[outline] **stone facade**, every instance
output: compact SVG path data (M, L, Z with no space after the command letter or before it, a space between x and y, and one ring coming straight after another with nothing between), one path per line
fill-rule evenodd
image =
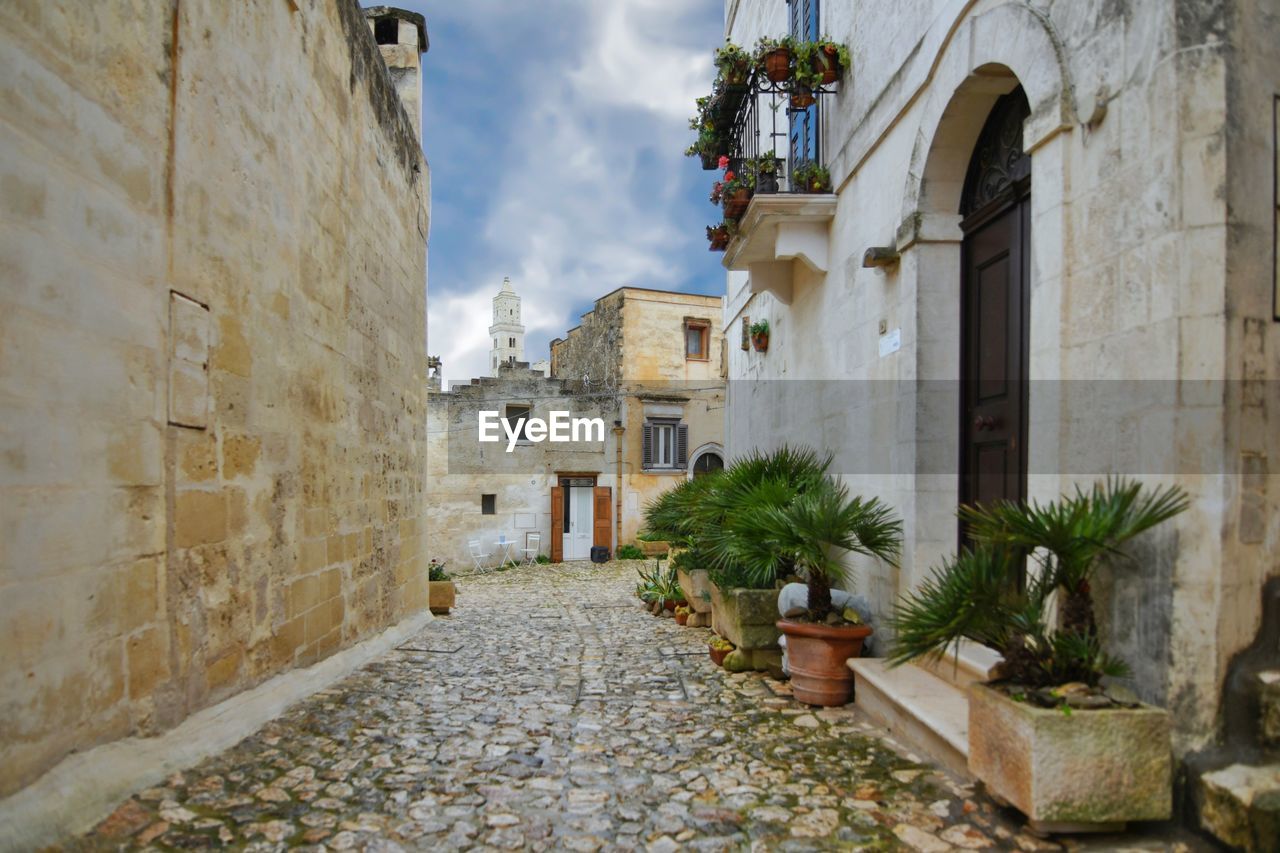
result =
M420 543L424 481L425 245L429 219L428 175L416 124L405 112L369 27L355 0L140 0L130 3L19 0L0 5L0 201L5 283L0 299L0 392L5 412L0 451L0 796L16 791L69 753L132 734L150 734L284 670L318 661L426 607L425 561ZM415 56L422 45L386 45Z
M905 518L905 552L900 570L861 562L858 584L882 613L955 547L959 441L957 401L961 265L960 197L975 141L996 98L1021 85L1031 108L1021 140L1031 159L1028 496L1045 499L1114 471L1187 488L1194 508L1135 545L1137 565L1120 565L1096 590L1106 641L1135 664L1136 686L1144 699L1171 709L1178 753L1203 747L1219 730L1221 686L1229 661L1259 630L1261 585L1280 569L1280 481L1276 478L1280 326L1273 322L1274 202L1271 191L1277 166L1273 103L1280 66L1280 22L1268 4L1251 0L1212 4L1175 0L1097 3L1008 0L916 0L891 6L822 2L820 31L850 45L854 66L827 107L821 130L836 192L822 272L797 263L786 290L738 271L729 274L724 326L768 318L773 336L767 354L729 348L728 451L801 443L832 450L854 490L888 499ZM725 35L742 46L787 32L787 6L771 0L728 0ZM840 394L804 393L791 405L762 405L757 395L779 379L860 384L857 410ZM1089 398L1100 380L1143 380L1142 394L1169 391L1158 405L1122 399L1103 410ZM862 254L874 246L899 251L897 264L866 269Z

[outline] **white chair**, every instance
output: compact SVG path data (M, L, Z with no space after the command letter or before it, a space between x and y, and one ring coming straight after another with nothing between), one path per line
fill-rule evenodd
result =
M483 552L482 547L481 540L470 540L468 544L470 556L477 571L483 572L486 568L485 564L490 556L489 552Z
M521 565L532 565L536 564L540 549L540 533L530 533L526 535L526 546L521 550L525 557Z

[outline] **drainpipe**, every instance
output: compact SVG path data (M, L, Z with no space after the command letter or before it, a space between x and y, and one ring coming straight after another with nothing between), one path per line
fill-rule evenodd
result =
M614 553L621 545L622 511L623 468L622 453L622 437L625 430L621 420L615 420L613 431L615 438L616 451L615 534Z

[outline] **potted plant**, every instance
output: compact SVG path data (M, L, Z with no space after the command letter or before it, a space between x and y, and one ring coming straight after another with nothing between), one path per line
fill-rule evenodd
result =
M707 226L706 230L707 238L710 244L710 251L723 251L727 248L730 238L727 224L722 222L719 226Z
M792 190L800 192L813 193L829 193L832 189L831 177L828 169L813 162L807 162L802 164L793 171L791 177Z
M727 656L735 650L734 645L730 642L722 637L717 636L709 642L709 652L711 660L718 666L723 666Z
M428 587L428 605L431 613L437 615L447 615L456 602L456 589L451 577L447 572L444 564L433 558L429 564Z
M674 617L677 624L681 626L685 626L691 611L688 605L680 605L675 608Z
M765 352L768 350L770 330L769 324L767 320L762 319L751 324L749 331L751 338L753 348L759 352Z
M896 665L925 655L937 655L964 637L986 645L1003 654L992 683L972 685L969 702L969 768L991 792L1018 807L1040 830L1169 818L1171 811L1170 723L1167 711L1138 703L1130 692L1102 682L1127 675L1127 666L1103 650L1095 622L1091 588L1103 559L1118 555L1121 544L1186 510L1188 496L1176 487L1147 490L1135 482L1111 479L1047 504L1004 501L980 507L962 507L959 514L973 543L900 602L895 613L897 639L891 659Z
M780 83L787 81L791 75L791 53L793 42L790 37L775 39L765 36L757 42L755 54L756 64L771 82Z
M844 70L851 67L851 57L848 48L844 45L835 42L827 36L823 37L813 44L809 56L809 63L811 68L819 77L819 85L830 85L837 82Z
M747 51L727 40L726 43L715 51L714 62L718 70L720 78L726 86L745 86L751 69L752 57Z
M725 220L736 222L745 213L754 190L754 180L745 164L743 170L736 172L728 166L728 157L722 157L720 161L725 170L723 182L718 182L713 188L711 198L714 202L718 195L723 207Z
M777 175L780 163L774 151L770 150L753 161L752 166L752 171L755 176L755 193L778 193L778 182Z
M807 583L807 607L805 613L792 613L777 622L777 627L785 634L794 694L798 701L821 706L841 705L848 701L854 682L845 661L860 654L862 641L873 632L852 610L834 611L831 599L831 586L847 576L846 554L853 553L878 558L895 565L901 544L902 523L882 501L851 496L846 486L833 477L826 475L782 507L763 502L745 507L741 523L754 530L754 542L740 556L749 569L766 567L781 555L789 559Z

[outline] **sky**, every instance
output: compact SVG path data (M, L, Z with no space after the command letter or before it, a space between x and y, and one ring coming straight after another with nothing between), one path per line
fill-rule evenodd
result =
M441 357L446 382L487 375L492 300L507 275L521 298L528 362L548 357L548 342L576 325L595 299L623 285L715 294L725 291L720 256L708 251L704 227L720 220L706 198L714 176L682 152L693 140L687 125L697 96L708 93L713 75L712 54L723 38L723 0L399 0L395 5L424 14L431 48L423 57L423 145L431 171L431 220L428 261L428 352Z

